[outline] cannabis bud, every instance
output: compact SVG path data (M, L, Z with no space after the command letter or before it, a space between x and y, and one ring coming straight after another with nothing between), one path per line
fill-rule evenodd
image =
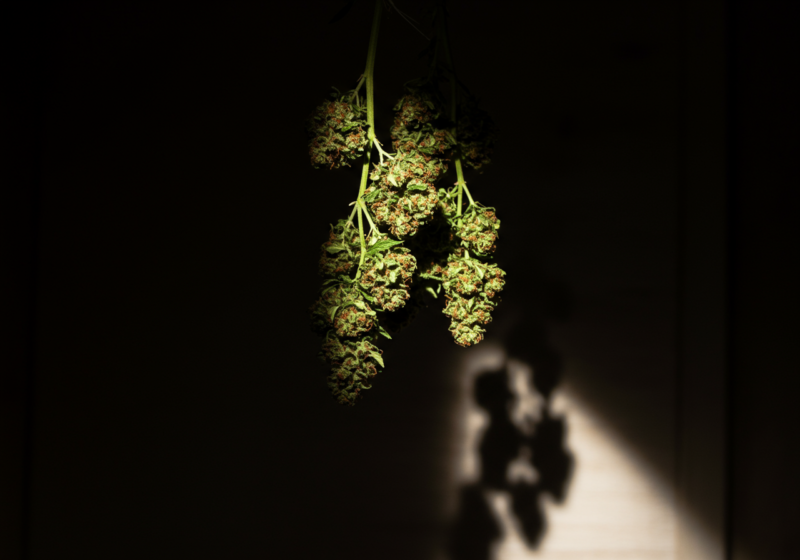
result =
M434 94L431 86L427 84L421 87L407 87L407 93L398 102L395 107L395 118L391 133L395 150L399 152L415 153L420 155L427 160L433 157L444 158L451 147L455 145L455 140L447 127L447 123L439 117L442 113L438 108L438 96Z
M319 298L311 308L312 316L312 329L319 334L323 334L329 329L333 329L338 337L356 337L369 331L374 325L373 319L376 314L365 300L363 295L355 285L347 283L335 283L324 290Z
M354 405L361 391L371 388L371 380L384 366L381 350L377 347L366 337L353 340L342 340L329 333L324 340L320 354L323 360L331 366L331 372L328 377L328 386L334 396L340 404Z
M348 95L340 96L333 94L334 99L326 100L315 109L306 121L306 128L309 139L309 154L312 166L334 168L350 165L350 161L363 156L368 142L366 108L350 101Z
M431 219L438 203L438 193L433 186L417 180L411 180L404 188L394 189L374 185L367 189L365 200L371 201L371 208L378 223L388 227L391 233L400 239L415 235L419 227Z
M497 240L500 223L496 216L494 208L472 206L462 217L456 228L456 234L462 241L462 245L471 252L480 256L486 256L494 252L496 248L495 241Z
M497 294L503 289L505 272L494 264L487 264L470 257L466 251L459 251L448 258L448 265L442 272L442 285L448 300L443 313L451 318L450 330L457 344L467 347L479 343L483 338L485 330L481 327L491 322L491 314L498 302Z
M358 230L352 227L347 227L347 220L339 220L336 225L332 226L329 238L321 247L321 255L319 261L319 274L326 278L335 278L342 275L348 275L356 269L359 261L360 253L360 242Z
M403 307L409 297L409 287L412 281L412 276L416 268L416 259L407 248L398 247L387 253L378 253L367 257L360 280L361 287L369 292L373 299L378 310L393 312Z

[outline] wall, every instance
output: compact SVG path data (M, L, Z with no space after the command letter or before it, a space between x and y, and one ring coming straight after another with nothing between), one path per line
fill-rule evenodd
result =
M32 127L41 114L38 176L18 183L33 217L20 219L18 245L20 286L38 277L35 304L35 357L11 356L9 364L29 363L10 396L10 451L7 518L28 530L7 532L11 554L23 547L27 558L258 557L439 558L447 551L461 481L455 472L467 449L461 420L472 388L463 386L464 364L484 350L461 351L451 343L444 318L433 309L386 348L387 369L355 410L342 410L328 396L306 312L317 288L316 255L329 223L347 212L358 175L308 169L301 121L332 85L348 88L362 70L370 9L358 2L344 21L326 24L336 7L323 3L148 8L133 4L57 6L44 19L43 98L28 98ZM718 285L719 259L706 268L697 241L719 248L724 216L705 223L697 208L719 209L721 141L715 103L723 60L718 4L706 11L671 2L531 3L510 13L487 1L453 6L458 70L497 118L502 134L494 167L469 181L479 199L498 207L503 224L499 261L509 272L509 287L486 344L530 366L534 383L551 374L554 413L566 419L565 444L574 461L562 503L545 501L546 528L533 555L686 558L677 506L693 513L716 547L724 538L719 492L695 493L720 467L720 454L728 452L728 546L736 558L788 558L787 525L797 509L790 483L796 462L782 426L794 422L787 374L792 337L781 310L794 304L789 241L792 231L791 150L773 151L766 139L780 120L796 118L784 66L763 63L782 51L791 17L738 4L731 20L734 79L728 176L734 187L729 217L731 284L727 310L686 305ZM394 13L383 30L378 58L378 127L387 125L402 82L420 71L413 57L425 42ZM731 312L728 364L734 374L706 399L692 381L720 367L718 348L711 352L711 368L698 368L698 309L719 329L720 313ZM641 514L665 511L648 526L654 538L593 540L597 549L559 549L596 514L605 537L647 521ZM694 437L698 419L718 440ZM628 517L619 514L620 488L629 498ZM622 460L592 469L592 456ZM624 486L602 488L604 471ZM720 444L720 414L731 430ZM421 3L408 3L409 14L424 15ZM667 489L641 497L635 489Z

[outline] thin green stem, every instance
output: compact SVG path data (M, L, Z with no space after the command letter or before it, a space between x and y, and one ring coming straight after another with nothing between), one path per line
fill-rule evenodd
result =
M363 85L366 77L363 73L360 77L356 87L351 94L350 99L351 103L354 99L358 99L357 95Z
M362 208L365 216L367 220L370 225L370 233L375 232L379 234L380 233L377 227L372 220L363 198L358 200Z
M367 110L369 148L365 155L360 186L356 202L356 209L358 213L359 233L361 248L361 252L358 272L356 278L360 277L361 269L366 257L366 245L364 237L362 212L365 211L365 206L362 210L362 198L368 184L369 166L372 146L377 145L382 159L382 151L375 135L374 86L374 69L380 25L382 6L382 0L376 0L376 4L370 36L364 80L366 84Z
M438 15L442 45L444 50L446 60L450 70L450 80L451 98L450 117L453 124L452 135L456 144L454 150L454 157L457 176L458 196L457 216L462 216L462 204L463 198L462 194L466 187L461 160L461 156L457 141L457 118L458 116L457 111L458 85L451 53L447 29L447 25L444 1L441 1L439 5L439 13ZM475 204L468 190L467 189L467 194L471 205Z
M379 33L382 8L382 0L376 0L376 5L372 25L365 72L367 92L367 115L369 127L368 137L372 145L376 141L374 115L375 117L374 104L374 69L377 46L377 41Z
M460 158L456 160L456 167L457 175L459 180L459 184L463 187L463 191L466 193L469 200L471 206L475 205L475 201L474 201L468 188L466 182L463 178L463 171L461 162Z
M388 153L384 150L383 150L381 142L375 137L374 144L378 151L380 159L380 163L383 164L383 160L384 156L388 159L392 160L395 158Z
M463 191L462 184L459 177L458 187L457 206L457 215L459 218L462 214L462 202L463 198L462 195ZM458 164L457 166L457 172L458 170ZM460 219L459 224L460 226Z
M364 232L361 206L357 204L357 210L359 231L359 235L361 247L361 252L359 264L359 269L356 276L356 280L360 277L361 273L361 268L365 262L366 252L366 245L364 236Z
M366 252L366 246L364 236L362 218L362 206L363 202L362 198L367 186L369 171L369 154L365 154L362 169L362 173L358 196L355 203L355 207L354 211L358 213L359 234L361 246L361 254L359 264L359 270L357 274L357 278L360 276L361 268L365 260Z
M350 215L347 221L348 224L353 225L353 218L355 215L357 210L357 206L355 202L352 205L354 206L353 210Z

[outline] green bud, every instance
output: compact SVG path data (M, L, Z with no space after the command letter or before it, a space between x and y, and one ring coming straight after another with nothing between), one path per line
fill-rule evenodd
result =
M326 335L322 345L321 356L331 367L331 372L328 378L328 386L334 396L340 404L353 406L363 391L371 388L371 381L384 367L382 351L370 341L368 337L363 337L353 340L343 340L336 336L333 332L329 331Z
M451 318L450 330L459 345L466 346L477 344L482 340L485 330L481 327L492 321L491 314L498 302L497 295L503 289L505 272L494 264L489 264L469 257L462 249L449 256L447 266L441 271L442 287L448 300L443 313Z
M494 208L489 208L477 206L473 206L463 214L458 222L454 224L456 234L462 241L462 245L471 252L479 256L486 256L494 252L496 248L495 243L498 237L498 231L500 227L500 222L497 218Z
M365 192L365 199L370 201L370 208L379 225L388 227L393 235L400 239L412 236L416 233L419 227L427 222L432 218L438 203L438 193L433 186L417 180L410 180L403 189L390 189L375 182Z
M328 278L335 278L341 275L348 275L356 270L360 257L360 242L358 229L354 227L345 220L339 220L336 225L331 227L329 238L322 246L319 262L319 272L321 276Z
M323 291L319 299L311 306L312 322L312 330L321 334L332 328L339 337L353 337L361 335L369 331L374 325L375 310L374 312L354 284L339 283L330 286Z
M383 311L395 311L403 307L409 297L409 287L412 281L412 276L416 268L416 260L409 250L403 247L395 247L389 252L370 255L365 261L359 281L362 288L368 291L375 300L376 308Z
M351 161L363 155L368 142L367 132L368 128L366 107L351 103L347 94L336 99L326 100L313 111L306 121L306 129L309 140L309 154L312 166L316 168L327 167L331 169L349 165Z

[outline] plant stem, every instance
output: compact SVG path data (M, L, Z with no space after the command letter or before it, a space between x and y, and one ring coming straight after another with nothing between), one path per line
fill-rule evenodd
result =
M357 209L357 208L354 202L353 205L354 207L347 221L347 225L348 223L351 227L353 224L353 217L355 216Z
M366 255L366 247L363 228L362 211L363 202L362 197L367 185L369 172L369 152L364 157L364 161L362 169L362 175L359 189L359 193L355 203L355 207L354 211L357 212L358 218L360 245L361 243L361 253L359 263L359 269L356 278L359 278L361 273L361 267L364 263Z
M449 44L444 0L439 3L439 12L438 16L440 27L440 34L446 60L450 70L450 80L451 98L450 117L453 124L452 135L456 142L454 153L454 157L457 176L458 192L457 216L462 216L462 194L466 187L461 160L461 156L457 142L457 98L458 94L457 87L457 80ZM471 206L475 203L467 189L467 194Z
M361 246L361 252L359 264L359 268L356 277L357 280L361 274L361 268L365 262L366 250L366 246L365 242L364 233L362 213L362 208L358 204L357 209L360 242Z
M460 179L460 183L469 200L471 206L475 205L475 201L474 201L468 188L465 181L463 181L463 172L460 159L456 159L456 166L457 174Z
M365 77L362 73L362 76L360 77L356 87L353 91L350 98L351 103L353 99L358 99L358 93L363 85L365 80Z
M378 234L380 233L377 227L372 220L369 213L363 198L359 199L360 205L362 208L365 216L371 228L370 233L375 232Z
M362 212L366 211L365 205L362 209L362 198L367 186L371 153L373 145L378 145L379 153L381 149L375 135L374 108L374 69L382 7L382 0L376 0L376 4L371 31L365 72L364 72L366 87L368 131L369 147L364 157L361 181L356 202L358 217L361 252L358 271L356 278L360 277L361 268L365 261L366 253L366 246L364 237Z
M374 115L375 117L374 104L374 69L377 46L377 41L379 33L382 5L382 0L376 0L376 5L372 25L365 74L366 78L367 100L367 117L369 126L368 135L370 142L370 148L376 141Z

